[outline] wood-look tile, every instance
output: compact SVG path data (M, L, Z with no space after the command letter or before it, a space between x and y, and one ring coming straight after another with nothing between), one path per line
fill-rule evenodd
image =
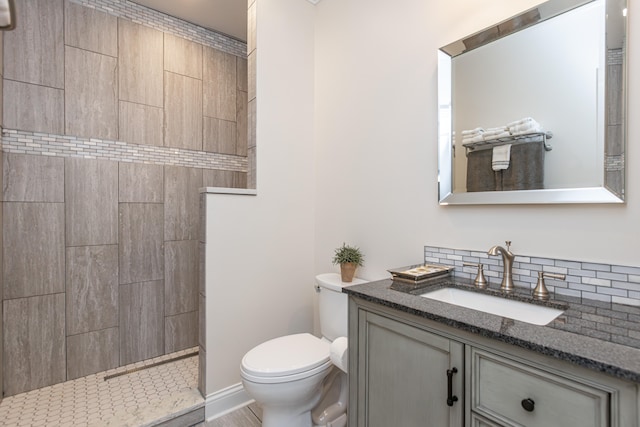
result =
M118 326L118 245L113 245L98 246L68 247L66 253L66 327L67 335L74 335Z
M185 240L183 241L169 241L165 242L165 275L164 279L165 291L165 315L169 316L197 310L198 280L198 240Z
M4 298L8 299L64 292L65 258L64 223L64 205L60 203L29 203L3 202L3 274Z
M162 280L147 282L121 285L119 294L120 298L120 364L123 365L151 358L163 354L164 348L164 303L163 299L164 292Z
M203 427L260 427L262 424L252 411L247 407L243 407L228 414L205 423Z
M254 148L256 147L256 107L257 105L255 97L254 99L248 102L248 122L247 149Z
M17 27L12 31L5 32L4 40L4 78L60 89L64 88L64 37L63 0L25 0L18 2L16 9L16 17Z
M202 45L198 43L168 33L164 33L164 70L198 79L202 79Z
M248 66L246 58L236 57L237 67L237 90L245 92L249 91L248 90L248 79L247 66Z
M120 101L119 106L119 140L125 141L130 143L157 146L163 146L164 142L163 129L163 121L164 109L157 107L149 106L141 104Z
M248 56L247 72L248 74L247 80L248 82L248 97L249 101L250 101L256 98L256 80L257 76L256 71L256 59L257 55L255 51Z
M118 162L75 158L65 158L65 191L66 201L65 205L66 219L66 246L72 246L118 244Z
M3 164L2 177L3 201L34 202L64 202L64 159L46 156L3 153Z
M256 148L254 147L248 149L247 159L248 161L247 184L247 188L252 189L257 189L257 169Z
M116 57L118 47L117 18L113 15L66 0L65 5L65 44L71 46L111 56Z
M203 58L203 100L204 116L211 117L231 121L235 121L236 117L236 89L237 85L236 58L234 55L205 46Z
M119 87L119 99L163 108L163 32L119 18L118 23Z
M237 125L237 137L235 146L236 150L234 154L241 156L247 156L248 122L248 108L247 93L239 90L237 93L236 121Z
M235 155L237 150L236 149L237 139L236 122L207 117L203 117L203 151L210 152Z
M247 188L247 173L243 172L211 169L203 170L203 187L240 188Z
M67 380L71 380L115 368L119 366L119 329L115 327L106 329L67 337Z
M165 114L164 124L165 128L164 137L164 146L197 150L202 150L202 81L170 72L165 72Z
M9 396L58 383L64 381L66 376L65 337L64 311L65 307L64 293L24 298L5 300L3 308L4 338L4 390L5 396Z
M198 328L197 321L197 311L196 311L165 317L165 353L170 353L192 347L197 345L197 332Z
M119 262L120 284L124 284L160 280L164 279L163 218L163 205L146 203L121 203L119 209Z
M162 203L164 199L164 182L163 177L164 169L161 165L121 162L119 165L119 201L124 202L147 203Z
M64 91L58 89L9 80L5 78L3 84L3 120L5 128L56 134L64 134Z
M116 90L117 84L117 58L67 46L65 52L65 133L71 135L100 138L114 140L118 139L118 103Z
M167 241L180 240L194 240L199 238L199 188L202 187L202 169L169 166L165 166L164 181L165 194L164 197L164 238Z

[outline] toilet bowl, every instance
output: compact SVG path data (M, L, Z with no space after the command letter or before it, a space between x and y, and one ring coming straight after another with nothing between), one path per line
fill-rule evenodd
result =
M318 284L321 330L323 338L318 338L308 333L295 334L275 338L258 345L245 354L242 360L240 372L244 389L262 408L262 427L309 427L316 426L339 427L346 425L347 375L335 366L339 366L346 371L346 367L343 359L337 359L334 353L335 367L330 357L332 341L340 337L347 337L347 295L341 292L343 286L366 282L356 278L352 283L342 283L339 274L331 273L317 276L316 280ZM342 338L340 357L345 358L345 346L346 338Z

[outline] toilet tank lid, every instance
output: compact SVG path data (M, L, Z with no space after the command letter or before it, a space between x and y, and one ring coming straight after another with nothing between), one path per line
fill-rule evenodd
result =
M308 333L302 333L279 337L260 344L249 351L242 359L242 366L245 371L255 376L268 377L291 375L312 369L328 361L330 352L330 343L320 339Z
M352 282L342 282L340 273L325 273L316 276L316 281L319 286L338 292L342 292L343 287L365 283L369 281L362 279L358 278L354 278Z

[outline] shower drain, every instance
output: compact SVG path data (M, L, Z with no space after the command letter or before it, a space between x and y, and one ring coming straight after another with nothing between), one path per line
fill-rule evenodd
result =
M158 366L177 361L189 358L195 356L199 354L199 352L197 349L196 351L169 359L162 361L156 362L148 365L135 368L129 369L125 371L105 376L103 381L106 381L118 377L126 375Z

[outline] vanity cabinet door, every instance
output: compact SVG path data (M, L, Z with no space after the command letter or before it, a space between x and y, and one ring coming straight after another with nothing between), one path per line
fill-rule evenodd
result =
M462 427L464 420L464 346L460 343L392 319L361 310L358 317L358 360L357 425L371 427L407 426ZM451 395L448 385L451 376Z
M609 415L610 397L608 392L584 383L573 381L491 353L471 348L471 409L476 412L505 426L547 427L551 426L576 427L602 427L609 426Z

